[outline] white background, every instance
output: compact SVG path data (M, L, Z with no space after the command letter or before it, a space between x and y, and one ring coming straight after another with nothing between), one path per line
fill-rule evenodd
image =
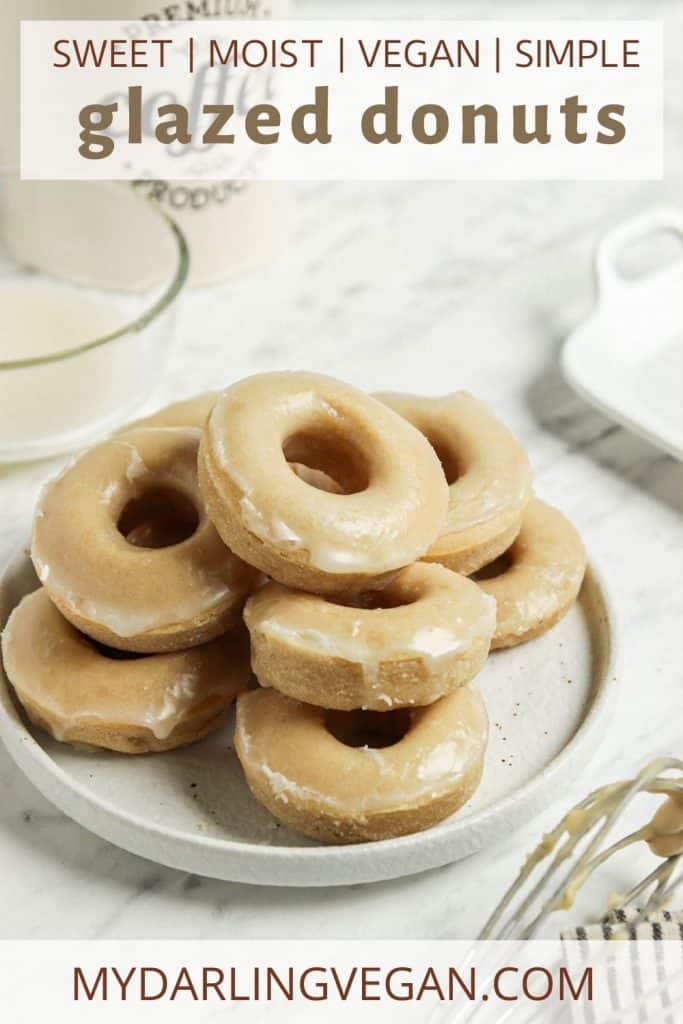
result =
M617 221L656 201L680 201L681 123L680 3L676 0L553 0L545 3L492 0L466 0L456 3L420 3L425 13L482 17L550 16L635 17L666 19L666 175L664 183L310 184L298 190L298 229L290 249L268 269L187 298L180 326L181 348L156 403L256 371L295 366L327 371L364 386L434 392L465 386L489 401L520 436L530 452L539 493L573 518L608 573L620 615L623 655L620 698L611 728L590 766L544 815L467 861L419 876L387 883L322 891L254 888L195 878L145 861L108 845L63 817L38 794L0 750L0 933L6 937L152 938L223 937L473 937L529 850L570 804L597 785L631 773L652 756L681 749L681 519L682 473L679 465L594 412L564 385L557 367L558 347L572 326L589 311L593 295L590 254L596 238ZM48 462L0 470L0 561L25 537L38 486L56 467ZM653 863L644 848L603 871L574 917L599 912L609 892L624 889ZM397 2L343 3L345 11L412 15L417 5ZM307 15L338 11L338 5L315 1L300 5ZM624 831L644 821L643 803L623 823Z

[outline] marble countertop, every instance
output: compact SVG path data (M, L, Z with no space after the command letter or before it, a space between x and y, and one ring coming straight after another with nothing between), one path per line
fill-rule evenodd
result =
M226 884L159 867L107 844L61 815L30 785L0 747L0 936L8 938L173 937L472 937L528 850L568 806L598 784L632 773L651 758L683 748L681 520L682 470L676 462L599 415L567 388L558 369L558 349L571 327L589 311L592 302L591 251L598 236L615 222L655 202L677 202L681 168L680 58L673 48L667 59L666 176L663 182L590 183L312 184L297 189L297 226L286 253L268 267L217 288L188 294L179 325L180 344L155 404L257 371L292 367L326 371L366 388L441 392L463 387L488 400L522 439L532 459L538 493L572 517L607 575L618 612L621 655L618 703L610 727L588 767L542 816L468 860L418 876L375 885L291 891ZM0 468L0 564L26 536L37 489L57 464L47 462ZM586 898L596 910L609 891L623 889L652 863L643 849L604 871ZM607 17L642 16L643 3L604 2L543 4L543 15ZM432 14L492 17L503 3L426 4ZM672 49L679 37L675 2L648 3L648 16L665 18ZM506 16L541 13L538 3L505 3ZM301 4L307 14L331 7L320 2ZM376 3L377 13L386 13L390 5ZM391 14L410 9L394 3Z

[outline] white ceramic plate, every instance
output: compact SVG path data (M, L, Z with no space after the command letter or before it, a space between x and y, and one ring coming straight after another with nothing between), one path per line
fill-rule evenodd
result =
M625 223L603 238L596 251L596 272L598 287L598 301L590 317L575 330L565 344L561 359L564 376L581 395L623 426L636 432L678 459L683 460L683 264L680 260L635 280L625 280L620 274L617 265L618 256L627 246L658 232L683 233L683 218L676 210L656 209Z
M589 569L579 601L566 618L546 635L520 648L493 653L479 677L491 719L491 739L482 783L471 803L452 818L427 832L372 844L326 848L280 826L251 797L232 746L230 729L178 752L132 757L104 752L84 752L56 742L27 723L13 697L5 672L0 666L0 734L11 756L39 790L65 813L90 830L113 843L159 863L201 875L234 881L291 886L324 886L374 881L411 874L465 857L545 808L585 766L605 732L615 684L613 620L602 584L593 568ZM0 581L0 630L19 599L38 585L26 552L18 553Z

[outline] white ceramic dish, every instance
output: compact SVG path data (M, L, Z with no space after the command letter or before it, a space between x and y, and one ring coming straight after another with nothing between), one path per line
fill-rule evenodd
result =
M56 742L28 724L14 700L8 681L0 666L0 735L12 757L38 789L67 815L110 842L162 864L206 876L241 882L290 886L324 886L375 881L412 874L466 857L545 808L583 769L606 731L611 700L616 690L613 616L599 576L590 568L577 606L551 632L529 644L492 655L479 678L490 711L491 739L483 781L472 802L457 815L427 832L392 840L349 847L322 847L280 826L250 796L227 731L183 750L162 755L128 757L105 752L84 752ZM0 581L0 630L20 597L36 588L37 581L25 551L17 554Z
M678 260L656 271L630 281L622 278L617 265L618 255L629 245L661 231L683 235L683 218L676 210L656 209L625 223L603 238L596 251L598 301L590 317L576 329L566 342L560 357L565 378L581 395L623 426L636 432L678 459L683 460L683 262Z

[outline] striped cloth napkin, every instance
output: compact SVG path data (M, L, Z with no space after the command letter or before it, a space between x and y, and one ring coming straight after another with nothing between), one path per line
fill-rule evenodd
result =
M646 940L677 939L683 941L683 911L671 911L665 910L652 915L634 926L634 922L638 915L637 909L616 909L605 916L601 922L585 927L581 927L561 932L562 940L608 940L612 938Z
M567 961L575 966L592 963L601 981L591 1002L572 1003L568 1014L574 1024L683 1024L683 911L660 911L637 923L638 910L615 909L597 924L564 931L561 936Z

